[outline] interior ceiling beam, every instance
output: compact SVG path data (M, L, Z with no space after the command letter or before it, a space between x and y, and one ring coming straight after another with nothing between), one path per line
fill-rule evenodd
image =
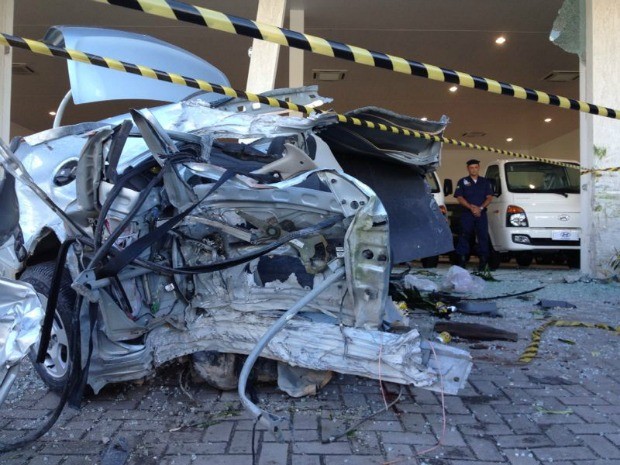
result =
M4 140L8 142L10 134L11 111L12 61L12 49L9 47L0 47L0 137ZM0 30L10 33L13 33L14 4L14 0L0 0Z
M252 44L249 70L246 88L249 92L260 93L274 88L280 48L280 45L256 39L253 39ZM286 0L259 0L257 16L257 21L263 23L275 26L282 27L284 19L286 4Z

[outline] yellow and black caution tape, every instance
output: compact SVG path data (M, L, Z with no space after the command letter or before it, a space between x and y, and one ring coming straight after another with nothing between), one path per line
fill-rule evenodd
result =
M556 320L549 320L533 331L531 337L531 341L520 357L518 362L529 363L537 356L542 334L549 326L564 327L575 327L596 328L615 332L620 335L620 326L616 327L601 323L587 323L578 321Z
M581 169L581 174L595 173L598 172L620 172L620 167L610 167L606 168L595 168Z
M343 59L361 64L457 85L515 98L616 119L620 119L620 110L605 107L516 85L395 56L270 25L181 2L176 0L94 0L94 1L136 10L177 21L186 22L224 32L241 35L311 52L317 54Z
M326 113L307 106L301 105L232 88L189 77L115 59L57 46L34 40L7 34L0 33L0 45L24 49L38 54L66 59L145 77L153 79L224 95L234 98L240 98L274 107L308 114L317 113ZM580 169L579 165L566 163L516 152L470 143L428 133L360 119L341 114L333 113L339 122L403 135L457 146L552 164L574 169ZM597 169L588 171L620 171L620 168L608 168L601 170Z

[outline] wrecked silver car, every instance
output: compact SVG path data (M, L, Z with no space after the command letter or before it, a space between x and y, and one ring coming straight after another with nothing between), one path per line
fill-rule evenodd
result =
M0 150L6 174L2 187L3 243L0 256L5 273L32 285L47 308L39 343L29 351L38 373L51 389L65 392L76 405L86 384L96 392L107 384L142 378L172 359L192 354L198 372L220 389L238 388L243 404L277 433L276 418L264 413L244 395L249 372L258 355L277 361L278 386L293 396L311 394L328 381L332 371L455 393L464 385L472 365L469 355L462 350L421 340L419 332L405 323L388 294L391 265L451 250L451 234L422 177L439 164L439 143L340 124L329 112L306 118L277 114L261 104L199 93L160 107L138 110L99 122L59 127L2 145ZM440 135L448 121L427 122L371 107L352 112L358 117ZM268 95L302 104L324 101L314 88L274 90ZM71 40L72 27L53 31L55 40ZM239 375L234 365L241 355L249 355ZM153 99L166 100L160 87Z

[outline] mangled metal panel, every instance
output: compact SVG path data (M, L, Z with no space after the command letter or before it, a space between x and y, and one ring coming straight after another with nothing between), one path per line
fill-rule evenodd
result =
M425 172L436 169L440 160L441 143L432 140L422 139L370 129L364 126L344 125L327 126L318 133L326 141L343 169L371 187L377 194L387 210L390 221L390 235L394 262L399 263L453 251L451 231L423 178ZM349 112L347 116L356 117L379 124L386 124L440 136L449 122L445 116L438 122L426 121L397 114L380 108L369 107Z
M44 313L40 300L31 285L21 282L0 278L0 366L13 365L17 363L27 354L29 350L38 340Z

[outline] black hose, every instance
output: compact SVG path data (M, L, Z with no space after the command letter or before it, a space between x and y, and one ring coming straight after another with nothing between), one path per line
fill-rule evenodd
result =
M54 272L50 286L50 290L45 311L45 314L42 326L39 347L36 360L37 363L43 363L45 359L47 348L49 344L51 336L51 330L58 301L60 285L65 269L66 258L70 247L77 241L77 238L69 238L62 243L57 255Z
M241 264L245 263L266 254L292 240L309 236L332 226L341 220L343 216L337 215L324 220L313 226L289 233L281 238L247 254L232 258L214 262L207 265L173 268L142 260L134 259L133 262L140 265L162 273L173 274L192 275L213 272Z

